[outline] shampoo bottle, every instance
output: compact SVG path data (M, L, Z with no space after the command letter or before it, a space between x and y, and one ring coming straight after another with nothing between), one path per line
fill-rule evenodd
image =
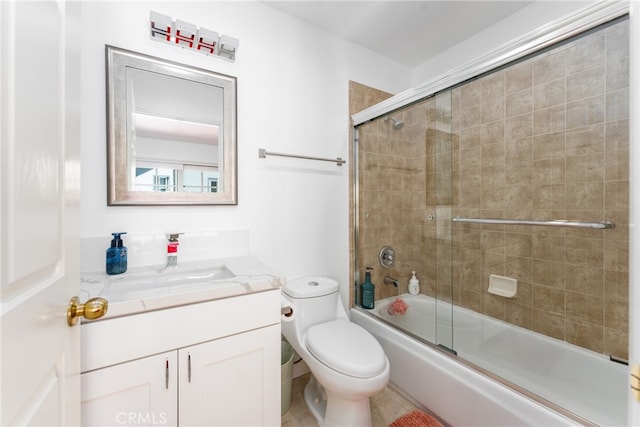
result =
M409 293L413 295L416 295L420 293L419 280L416 278L415 271L412 271L412 276L410 280L409 279L408 289Z
M120 274L126 272L127 268L127 249L123 244L121 236L127 232L119 232L117 233L112 233L113 238L109 247L106 252L106 274L113 275Z
M368 309L374 309L375 285L371 281L371 267L366 267L365 279L362 285L361 296L361 303L363 308Z

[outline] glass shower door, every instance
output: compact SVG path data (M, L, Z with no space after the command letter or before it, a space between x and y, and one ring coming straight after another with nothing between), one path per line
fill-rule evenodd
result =
M452 126L452 90L447 90L436 94L427 113L427 121L429 125L427 140L427 144L433 154L431 159L432 164L427 166L427 186L433 186L433 193L434 211L427 216L427 221L435 221L435 227L433 231L433 245L435 252L426 256L435 256L435 280L436 316L436 344L442 348L454 352L453 304L454 300L453 259L454 243L452 233L452 216L454 196L453 191L454 161L454 138Z

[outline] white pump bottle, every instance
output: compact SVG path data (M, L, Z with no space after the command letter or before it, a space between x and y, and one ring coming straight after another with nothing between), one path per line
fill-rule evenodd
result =
M420 292L419 280L416 278L415 271L412 271L412 276L409 282L408 286L408 290L410 294L415 295L419 294Z

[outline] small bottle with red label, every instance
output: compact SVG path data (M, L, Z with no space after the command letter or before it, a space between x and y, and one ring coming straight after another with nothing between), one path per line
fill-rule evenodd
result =
M167 267L177 267L177 261L179 241L178 240L180 233L173 234L169 234L169 240L167 246Z

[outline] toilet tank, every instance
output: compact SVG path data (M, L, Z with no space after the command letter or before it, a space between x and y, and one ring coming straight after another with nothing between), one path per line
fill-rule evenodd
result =
M293 302L296 312L297 326L302 334L311 326L316 324L328 322L336 319L338 315L337 309L340 303L338 282L332 279L321 276L306 276L288 282L283 288L283 292L287 298Z

